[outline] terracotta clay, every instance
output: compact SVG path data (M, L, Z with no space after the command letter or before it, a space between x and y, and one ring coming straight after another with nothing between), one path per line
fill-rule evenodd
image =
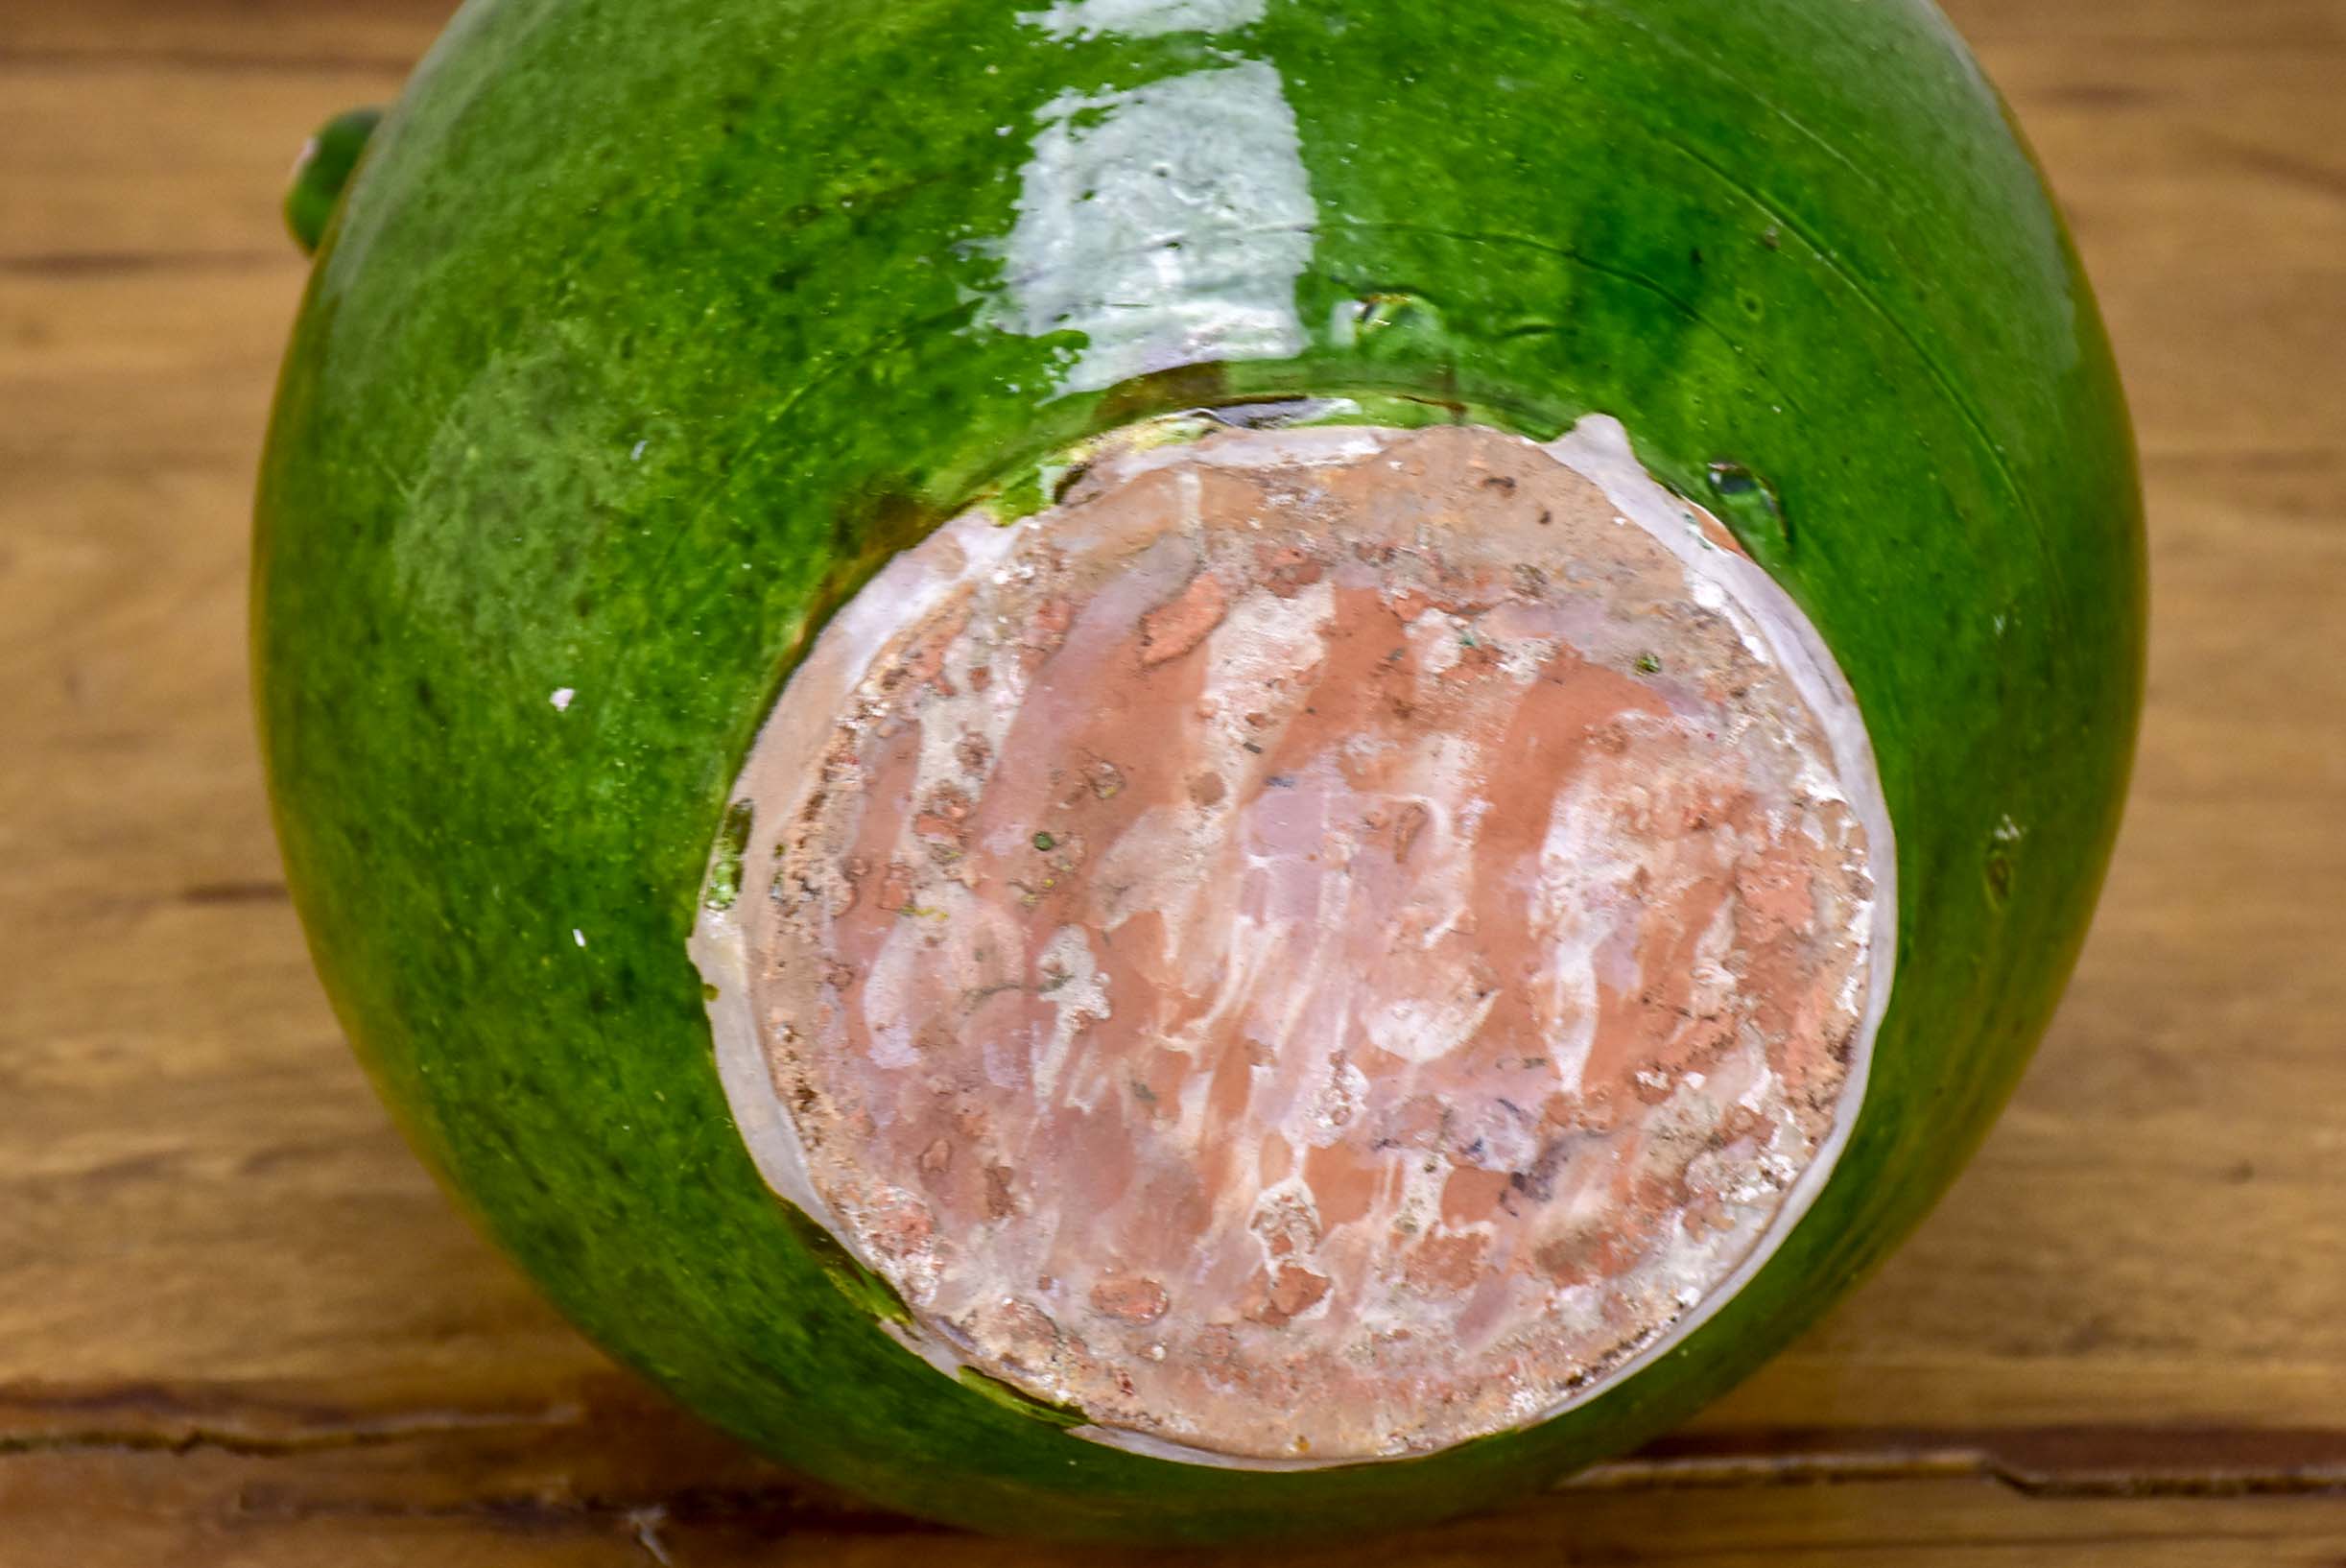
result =
M1336 429L1214 438L1102 460L1052 511L1008 529L972 518L923 544L926 589L883 577L787 690L744 782L757 820L744 933L750 1013L818 1211L960 1361L1084 1414L1102 1437L1251 1461L1333 1461L1426 1451L1536 1418L1651 1345L1750 1258L1832 1135L1868 1011L1872 848L1822 716L1768 638L1791 607L1737 601L1763 582L1702 513L1675 507L1658 535L1549 450L1484 429Z

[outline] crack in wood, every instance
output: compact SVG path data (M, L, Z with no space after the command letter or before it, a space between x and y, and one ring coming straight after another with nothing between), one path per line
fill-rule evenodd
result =
M175 273L257 272L276 269L295 274L303 262L290 241L283 249L206 250L67 250L0 255L0 274L74 279Z
M1868 1484L1926 1480L1976 1480L1995 1483L2027 1497L2052 1499L2198 1498L2287 1495L2346 1495L2346 1464L2307 1465L2270 1471L2110 1470L2051 1473L2030 1470L1981 1449L1951 1448L1902 1453L1753 1454L1745 1457L1687 1461L1631 1459L1602 1465L1560 1483L1555 1490L1657 1491L1788 1485Z
M347 73L382 76L394 85L415 68L414 54L363 55L324 51L278 53L128 45L104 48L0 48L0 69L30 69L110 74L138 68L158 68L178 72L212 74L274 74L297 77Z
M2264 1463L2213 1461L2202 1468L2151 1462L2122 1451L2174 1442L2178 1435L2155 1429L2089 1433L2049 1429L2006 1435L2025 1456L2034 1442L2034 1461L1955 1435L1866 1446L1856 1433L1828 1447L1813 1438L1772 1434L1736 1440L1695 1438L1711 1452L1669 1452L1690 1445L1684 1438L1567 1477L1550 1492L1641 1492L1954 1481L1990 1482L2026 1497L2050 1499L2230 1498L2256 1496L2346 1496L2346 1432L2208 1432L2192 1435L2217 1450L2268 1450ZM275 1436L197 1424L174 1430L108 1428L0 1435L0 1460L22 1455L153 1453L182 1456L207 1451L244 1458L273 1460L504 1433L593 1433L581 1412L554 1410L533 1414L439 1414ZM863 1519L865 1514L824 1502L805 1484L780 1479L771 1484L726 1487L675 1486L637 1495L584 1496L565 1501L492 1492L421 1511L503 1516L538 1509L621 1519L630 1525L773 1512ZM413 1513L416 1507L282 1499L265 1511ZM2109 1453L2049 1460L2045 1449L2071 1449L2098 1437Z
M213 882L190 885L180 891L179 901L195 905L271 903L286 902L291 898L288 887L282 881L245 880Z
M441 1414L275 1434L197 1425L159 1429L109 1428L0 1434L0 1461L15 1455L150 1452L182 1455L208 1450L238 1457L268 1459L386 1446L402 1442L536 1430L552 1431L577 1427L582 1415L576 1410L561 1409L536 1414Z

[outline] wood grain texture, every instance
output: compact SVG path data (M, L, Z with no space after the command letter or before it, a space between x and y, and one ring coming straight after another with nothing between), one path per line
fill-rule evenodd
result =
M243 626L249 495L276 360L303 273L274 209L292 150L330 111L388 95L445 15L442 0L305 6L290 0L0 0L0 1564L548 1563L1052 1563L1053 1556L909 1527L795 1484L684 1417L581 1342L468 1229L406 1152L339 1040L278 880L248 718ZM1896 1260L1808 1339L1684 1433L1497 1520L1287 1560L2120 1564L2346 1563L2346 13L2332 0L1970 0L1952 7L2042 154L2101 292L2141 428L2154 553L2151 692L2131 815L2086 961L2026 1085L1954 1196Z

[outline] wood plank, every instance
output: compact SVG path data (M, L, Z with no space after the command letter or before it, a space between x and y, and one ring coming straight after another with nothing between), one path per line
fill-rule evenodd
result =
M324 113L389 93L446 10L438 0L379 0L326 12L282 0L0 4L0 1563L555 1562L746 1560L762 1532L795 1530L792 1551L841 1562L1058 1560L900 1528L797 1486L675 1413L577 1339L462 1224L406 1152L338 1040L281 891L246 712L242 595L250 478L283 333L303 277L274 213L289 153ZM2329 0L1968 2L1952 8L2015 102L2075 223L2136 401L2151 503L2155 638L2139 783L2096 936L2040 1062L1969 1174L1910 1247L1813 1334L1682 1435L1519 1516L1386 1547L1387 1561L1462 1562L1570 1544L1595 1561L2331 1563L2346 1558L2346 1222L2335 1193L2346 1142L2344 885L2346 463L2346 13Z
M810 1500L797 1488L751 1480L714 1483L686 1493L639 1490L626 1475L560 1471L494 1441L415 1453L395 1445L270 1459L215 1451L16 1455L0 1474L0 1508L13 1529L0 1540L0 1568L88 1561L92 1515L106 1519L111 1559L166 1568L273 1568L322 1563L611 1565L821 1562L831 1568L1043 1568L1239 1565L1276 1560L1286 1568L1464 1568L1500 1561L1737 1565L1833 1564L1835 1568L2198 1568L2232 1562L2268 1568L2333 1568L2346 1550L2346 1501L2333 1496L2032 1497L1992 1479L1955 1474L1876 1480L1836 1486L1787 1485L1628 1488L1578 1484L1499 1516L1373 1540L1214 1551L1147 1551L1049 1546L952 1534Z
M0 6L0 64L83 65L104 72L130 62L170 67L194 76L245 78L265 75L306 75L358 68L402 77L455 9L455 0L367 0L328 6L295 0L76 0L68 6L45 0L8 0ZM248 83L221 83L221 86L239 92Z
M198 287L197 274L280 264L290 245L278 208L295 157L312 131L336 111L395 95L401 73L373 66L218 77L139 59L103 66L0 57L0 146L9 149L5 225L0 225L0 273L74 274L168 272L156 287Z

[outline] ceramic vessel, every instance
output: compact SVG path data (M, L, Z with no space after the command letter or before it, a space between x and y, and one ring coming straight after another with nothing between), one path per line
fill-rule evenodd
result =
M337 122L290 210L319 258L288 360L262 480L254 611L264 739L291 881L340 1015L414 1140L491 1233L590 1335L717 1422L808 1472L917 1513L995 1530L1173 1540L1410 1522L1505 1501L1674 1423L1780 1346L1906 1234L1980 1137L2044 1026L2082 935L2115 827L2138 706L2143 605L2139 502L2124 411L2091 297L2027 154L1970 56L1928 4L1789 0L1066 0L1033 11L943 0L847 9L769 0L472 0L386 118Z

